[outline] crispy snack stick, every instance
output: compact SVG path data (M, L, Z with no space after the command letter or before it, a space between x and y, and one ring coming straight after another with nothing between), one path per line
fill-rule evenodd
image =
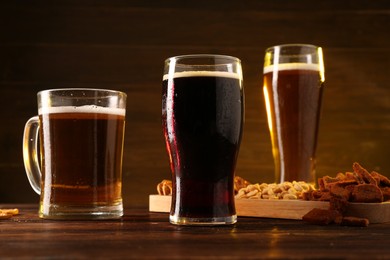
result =
M0 219L8 219L15 215L18 215L19 214L19 210L16 208L14 209L0 209Z
M345 216L347 217L343 217L341 223L339 224L346 226L366 227L369 225L369 220L365 218L361 218L350 216Z

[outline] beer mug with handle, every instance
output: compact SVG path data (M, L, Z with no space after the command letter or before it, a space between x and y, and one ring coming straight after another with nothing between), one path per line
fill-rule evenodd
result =
M32 188L40 195L39 217L49 219L103 219L120 218L123 214L122 191L122 163L124 136L126 103L126 94L118 91L95 89L54 89L41 91L37 94L38 100L38 115L31 118L25 125L23 145L23 155L26 172Z

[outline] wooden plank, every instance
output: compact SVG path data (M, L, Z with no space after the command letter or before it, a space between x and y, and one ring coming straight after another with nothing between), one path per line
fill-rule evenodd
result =
M236 207L237 215L243 217L258 217L269 218L292 219L300 220L307 213L314 208L329 209L329 202L313 201L291 200L272 200L250 199L236 199L235 203ZM369 219L370 223L383 223L390 222L390 202L386 202L382 203L350 203L345 214L347 216L355 216ZM149 195L149 211L154 212L169 212L171 203L171 196Z
M314 208L320 208L325 209L329 208L329 203L325 202L313 201L287 200L266 200L236 199L236 208L238 216L259 217L271 218L292 219L296 219L300 220L307 213Z
M302 216L314 208L321 208L326 209L329 207L329 203L325 202L311 201L283 200L265 200L243 199L236 199L235 203L238 216L251 217L282 218L280 219L302 219ZM169 212L171 203L171 196L149 195L149 211L156 212Z

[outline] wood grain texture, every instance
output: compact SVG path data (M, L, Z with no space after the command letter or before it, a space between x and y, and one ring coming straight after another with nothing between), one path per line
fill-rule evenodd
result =
M157 213L149 213L143 208L137 209L133 208L125 210L125 215L121 220L111 221L54 221L42 220L37 217L37 207L29 205L1 205L1 207L19 208L21 214L10 219L1 221L0 248L2 257L8 259L26 258L31 259L43 258L48 259L64 258L70 259L201 259L358 259L387 259L390 253L389 240L390 224L371 224L367 228L349 227L344 227L336 225L322 226L305 224L301 221L251 218L238 217L238 222L234 226L220 227L182 227L169 224L167 214Z
M246 104L245 129L236 174L255 182L273 182L273 161L261 89L262 83L261 75L264 50L271 45L297 42L317 44L324 48L326 71L326 80L317 154L317 176L334 174L351 170L352 162L357 161L370 170L376 170L390 177L390 101L388 71L390 64L390 8L387 0L327 1L316 3L308 0L282 1L249 0L240 2L212 1L106 1L53 1L41 0L28 3L21 1L1 1L0 7L0 94L2 101L0 136L0 202L36 202L38 198L29 186L22 163L21 138L26 120L37 113L36 94L39 90L63 87L89 87L118 89L128 93L127 120L123 176L123 192L126 205L148 205L148 194L154 193L156 184L162 179L171 178L161 127L161 85L163 62L169 56L192 53L213 53L237 56L243 63Z

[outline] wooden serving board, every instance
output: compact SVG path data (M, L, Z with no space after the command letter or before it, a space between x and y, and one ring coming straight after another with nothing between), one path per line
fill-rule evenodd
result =
M237 216L250 217L278 218L285 219L294 219L299 220L313 208L329 209L329 202L294 200L273 200L251 199L237 199L235 200ZM359 217L363 217L369 219L370 223L383 223L390 222L390 202L384 202L382 203L350 203L347 210L346 215ZM149 197L149 211L154 212L164 212L168 213L170 211L171 201L171 196L151 195Z

